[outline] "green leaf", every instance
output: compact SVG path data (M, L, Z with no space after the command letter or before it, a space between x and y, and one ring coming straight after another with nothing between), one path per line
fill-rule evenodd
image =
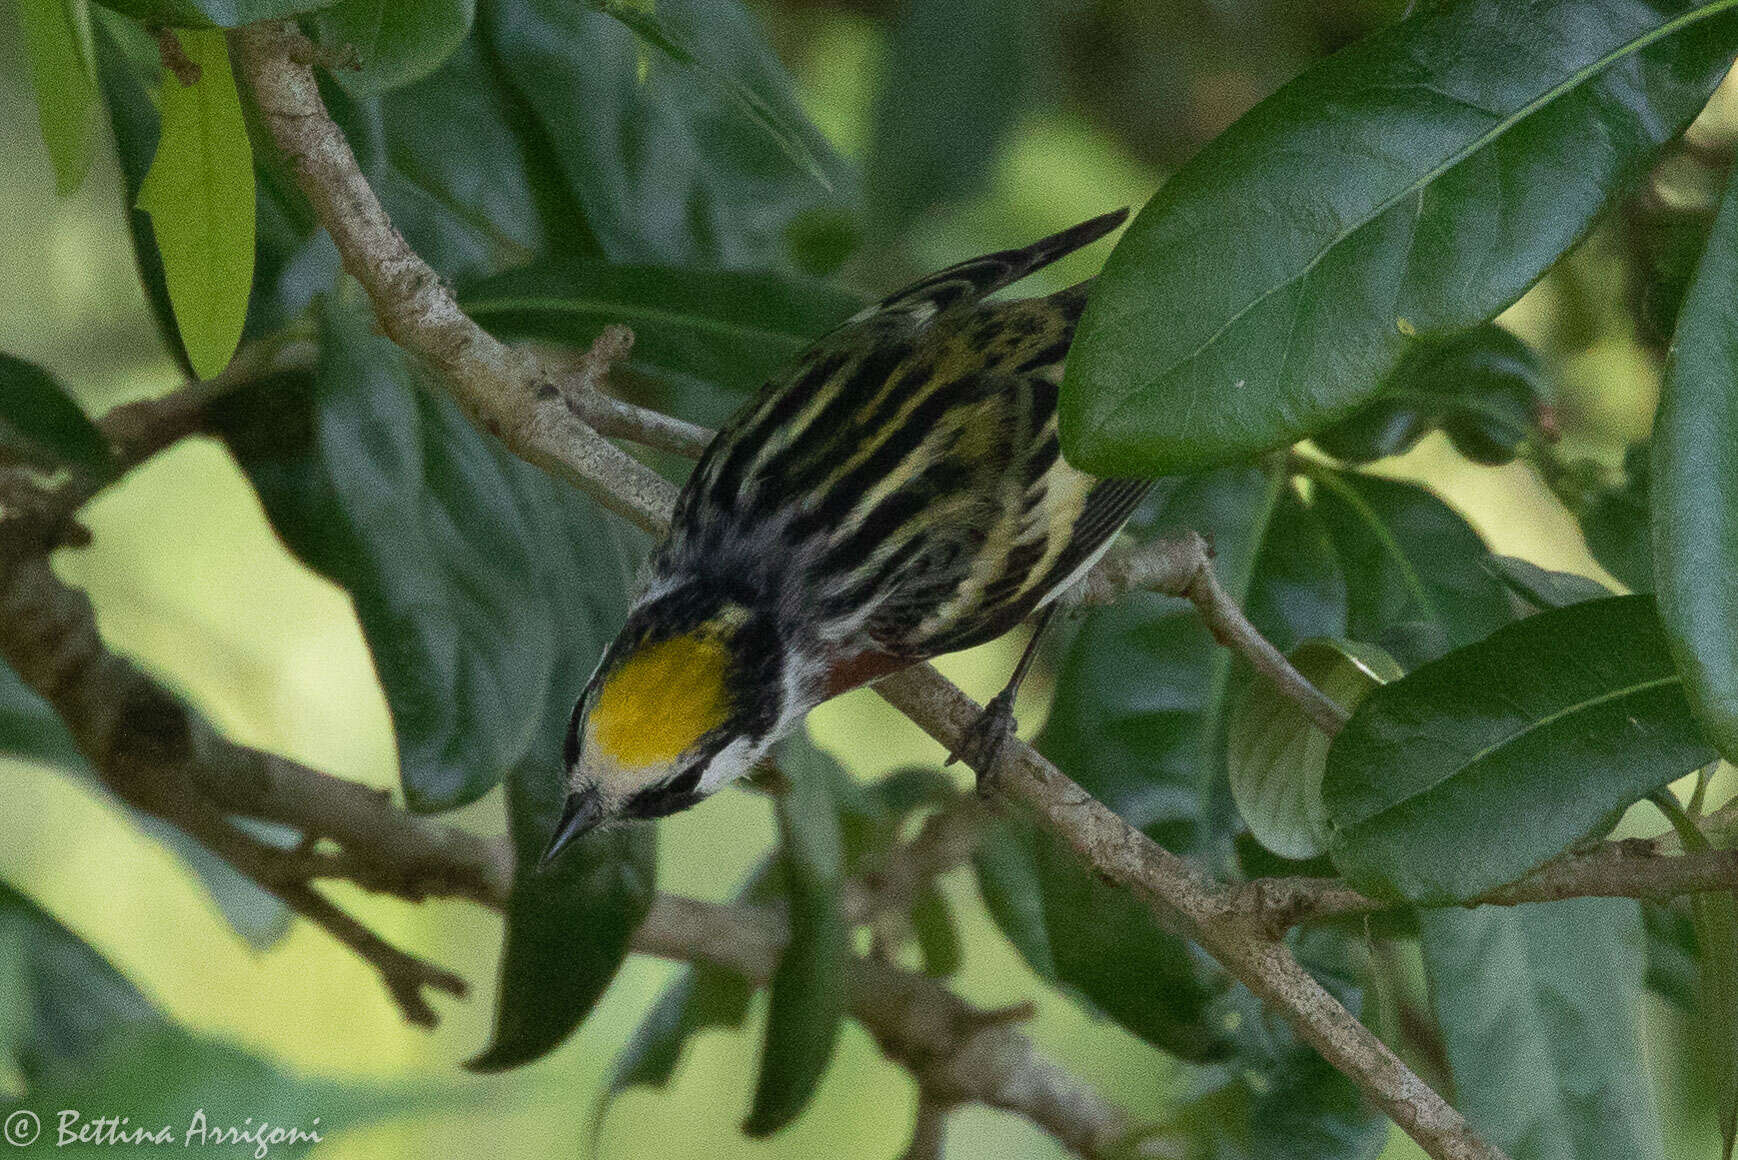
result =
M1650 523L1651 516L1650 443L1632 446L1625 454L1622 477L1614 483L1593 492L1578 515L1587 546L1600 565L1635 592L1653 592L1655 571Z
M138 205L151 216L178 328L194 369L200 377L212 377L226 366L242 334L252 284L255 234L255 193L252 154L222 32L211 30L185 30L178 35L187 56L201 70L198 82L186 87L166 73L161 94L161 133L157 153L139 191Z
M1544 374L1528 346L1502 327L1488 323L1441 341L1420 341L1407 351L1374 400L1337 424L1314 435L1314 443L1327 454L1349 463L1362 463L1405 452L1432 430L1442 429L1458 452L1474 462L1494 466L1513 461L1519 445L1535 433L1541 408L1548 396Z
M611 322L632 326L637 340L632 355L637 362L707 380L737 392L756 388L824 334L862 308L862 299L827 285L768 274L639 266L617 266L591 261L556 260L509 272L471 286L461 294L461 303L481 325L503 339L553 341L584 349Z
M538 861L559 821L566 792L564 773L557 759L559 731L543 738L553 745L517 769L507 782L509 824L517 857L517 871L508 904L495 1030L489 1048L465 1065L474 1072L491 1073L518 1067L542 1057L565 1040L592 1010L626 957L631 936L649 910L654 897L655 827L634 827L586 835L548 871L538 872Z
M0 1110L34 1112L44 1130L41 1147L49 1147L65 1109L76 1109L83 1127L94 1132L97 1116L129 1118L123 1126L155 1132L168 1125L180 1147L216 1142L215 1127L259 1130L264 1125L312 1129L324 1137L349 1124L432 1103L427 1088L380 1089L368 1084L302 1079L235 1047L180 1029L158 1012L125 977L80 938L16 890L0 882L0 1077L15 1071L25 1084L21 1099L0 1098ZM91 1158L118 1154L114 1141L99 1139L53 1144L56 1155ZM299 1156L309 1151L307 1141L271 1144L272 1155ZM453 1092L439 1092L441 1106L451 1109Z
M739 1027L746 1017L754 990L739 976L707 963L685 967L656 1001L617 1060L600 1105L633 1086L665 1087L673 1073L688 1038L708 1027Z
M447 277L462 281L523 264L535 254L597 253L597 243L550 156L550 146L479 34L468 37L429 76L373 97L336 88L326 91L328 106L350 142L366 177L405 239ZM328 240L318 237L309 245L335 276L338 262Z
M1584 837L1609 814L1712 759L1713 752L1695 727L1650 597L1617 597L1541 612L1371 692L1330 747L1323 791L1334 832L1329 852L1349 882L1370 894L1425 903L1460 902L1514 880Z
M162 263L149 216L138 207L138 195L159 141L159 121L154 103L130 63L118 39L123 36L144 37L141 29L107 11L98 11L95 36L99 77L110 128L115 140L122 179L124 206L136 267L147 304L160 339L182 373L191 377L194 373L175 323Z
M776 803L788 892L790 936L770 986L769 1012L759 1073L751 1110L742 1130L752 1138L772 1135L795 1119L812 1098L831 1059L846 1004L849 929L842 912L844 869L836 786L843 776L832 761L801 736L780 745L779 765L789 776L790 788Z
M1653 551L1660 615L1691 704L1709 736L1729 762L1738 757L1738 588L1731 581L1738 564L1738 305L1738 183L1730 184L1685 302L1668 361L1652 442Z
M984 907L1029 968L1041 979L1052 983L1058 976L1045 913L1044 890L1038 867L1039 832L1031 825L1000 818L989 821L972 854L974 871Z
M358 95L373 95L423 79L441 65L468 36L475 14L476 0L341 0L321 13L314 22L323 43L335 49L354 47L360 60L361 69L337 68L331 74L346 90Z
M761 38L753 17L735 0L662 0L656 7L658 26L676 43L704 46L706 76L659 51L643 58L636 35L612 17L571 0L503 0L483 8L481 26L494 54L547 137L548 145L602 250L612 261L764 268L792 264L790 228L818 209L846 210L855 179L817 130L808 124L783 67ZM714 76L755 94L780 125L793 126L836 192L831 192L792 164L783 144L738 109L718 100Z
M1458 1107L1478 1131L1518 1160L1664 1160L1660 1126L1641 1052L1639 1004L1644 960L1641 921L1636 903L1619 899L1579 899L1513 908L1429 911L1421 916L1421 941L1431 997L1446 1054L1453 1071Z
M963 960L963 949L960 935L944 894L932 884L916 895L909 917L922 958L924 972L935 977L948 977L957 972Z
M1455 510L1419 486L1311 465L1307 477L1313 482L1312 511L1330 537L1345 572L1348 602L1346 636L1379 644L1409 669L1454 647L1478 641L1512 618L1504 589L1482 568L1489 551L1478 535Z
M1252 833L1266 848L1283 857L1302 860L1314 857L1326 851L1330 828L1321 790L1330 739L1266 676L1256 676L1231 714L1227 757L1231 793ZM1294 666L1326 695L1348 710L1355 709L1369 691L1403 675L1397 663L1378 648L1349 641L1315 639L1304 642L1289 655Z
M1060 401L1063 449L1071 463L1100 475L1160 475L1234 460L1320 431L1374 396L1416 336L1444 336L1485 321L1516 299L1580 237L1597 215L1699 111L1728 67L1738 28L1731 0L1687 6L1655 0L1542 0L1519 21L1508 0L1460 0L1420 7L1415 14L1336 54L1263 101L1197 154L1143 209L1111 255L1078 328Z
M599 10L622 23L644 42L715 87L746 119L767 134L797 166L830 190L831 181L812 148L807 122L792 118L788 95L780 91L760 92L756 85L769 79L764 75L749 77L717 69L682 33L659 18L655 11L643 10L621 0L593 0Z
M1558 608L1611 596L1612 592L1596 580L1575 573L1547 570L1525 560L1510 556L1492 555L1484 562L1485 569L1512 593L1537 609Z
M0 1033L0 1065L12 1065L30 1083L60 1066L85 1066L122 1027L161 1019L141 993L86 943L10 885L0 881L0 985Z
M866 169L866 200L879 234L895 235L928 208L969 198L981 191L1025 104L1039 32L1039 9L1031 0L911 0L901 5L891 31L888 56L875 99L873 137Z
M91 115L96 96L88 11L85 0L16 0L18 18L29 57L36 95L40 130L55 172L57 193L64 197L75 191L82 183L92 160L93 125Z
M30 362L0 352L0 455L13 455L44 466L70 464L107 479L115 470L114 456L107 441L67 391L52 375Z
M1662 997L1686 1014L1694 1016L1698 1003L1698 966L1699 952L1694 921L1689 911L1688 901L1680 899L1669 902L1642 901L1641 906L1648 950L1645 980L1648 990Z
M1287 483L1276 502L1254 568L1245 602L1245 613L1261 633L1278 648L1287 653L1309 637L1347 637L1347 580L1335 547L1314 511L1305 503L1294 485Z
M1723 1160L1730 1160L1738 1134L1738 901L1730 891L1694 895L1690 900L1697 950L1698 1036L1701 1056L1711 1074L1711 1083L1718 1101L1718 1117L1723 1146Z

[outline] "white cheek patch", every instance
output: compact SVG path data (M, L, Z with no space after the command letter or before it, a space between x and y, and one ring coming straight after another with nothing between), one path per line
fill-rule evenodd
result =
M754 744L749 738L739 737L728 744L710 761L703 772L698 789L704 795L708 795L743 776L760 756L764 748Z

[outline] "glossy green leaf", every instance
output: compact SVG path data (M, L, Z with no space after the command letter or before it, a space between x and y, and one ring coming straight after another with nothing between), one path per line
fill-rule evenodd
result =
M0 457L14 456L47 468L66 463L107 478L115 469L113 454L107 441L59 381L43 369L23 359L0 353Z
M1173 851L1198 855L1218 840L1207 808L1229 664L1188 603L1134 592L1115 604L1085 614L1061 664L1052 712L1037 740L1038 749L1128 821ZM989 911L1035 971L1049 972L1121 1025L1174 1055L1195 1061L1224 1055L1228 1049L1223 1027L1209 1019L1208 1010L1227 982L1186 943L1156 926L1149 911L1126 893L1102 882L1060 840L1028 823L1005 818L1002 830L981 844L975 864ZM1241 467L1162 483L1152 504L1131 523L1142 538L1194 529L1213 537L1221 581L1241 597L1283 482L1276 473Z
M1738 567L1738 182L1728 190L1684 304L1670 354L1652 440L1653 551L1660 616L1696 715L1728 762L1738 757L1738 586L1732 582Z
M1326 851L1330 828L1321 790L1330 738L1312 723L1299 706L1266 677L1258 676L1247 688L1230 718L1227 758L1230 788L1239 810L1255 837L1268 849L1288 859L1308 859ZM1403 675L1397 663L1379 649L1355 642L1315 639L1304 642L1289 655L1294 666L1329 698L1348 710L1355 709L1369 691Z
M85 0L15 0L15 6L28 55L36 94L39 127L55 173L57 192L64 197L80 187L92 161L94 128L92 114L96 94L88 11Z
M429 76L375 96L334 89L327 91L328 105L356 153L362 170L405 239L445 276L459 281L522 265L535 254L596 254L598 244L549 155L551 147L527 112L500 64L489 54L480 33L466 38ZM312 244L323 257L326 271L311 292L322 290L338 267L329 243L317 238Z
M1409 349L1374 399L1344 420L1313 435L1318 448L1345 462L1362 463L1405 452L1432 430L1442 429L1458 452L1474 462L1492 466L1512 462L1521 443L1534 435L1548 390L1543 372L1528 346L1501 326L1486 324L1439 342L1419 342Z
M1601 566L1635 592L1653 592L1655 580L1651 519L1650 445L1645 443L1630 448L1625 456L1621 478L1589 495L1578 516L1588 548Z
M460 301L478 322L502 339L535 339L586 348L608 323L623 323L635 330L635 361L699 378L739 391L751 390L791 362L817 338L862 308L862 299L828 285L765 274L728 271L609 265L590 261L555 261L508 272L464 289Z
M1347 880L1365 892L1427 904L1466 900L1518 878L1584 837L1607 815L1712 759L1713 751L1695 727L1650 597L1616 597L1538 613L1370 693L1329 749L1323 793L1334 832L1329 851Z
M657 24L673 42L698 47L708 65L703 74L656 50L643 56L636 34L612 17L573 0L502 0L484 7L480 26L505 73L529 107L603 251L612 261L766 268L790 263L791 224L820 209L848 209L855 179L817 130L808 123L782 66L762 39L753 17L735 0L662 0L656 7ZM832 193L795 164L775 136L718 95L716 77L755 95L768 115L797 132L834 189Z
M156 155L139 191L138 205L150 215L178 328L196 374L212 377L226 366L241 336L252 285L255 235L255 196L253 158L222 32L210 30L185 30L179 37L188 58L201 69L197 83L185 86L167 73L160 98L161 132Z
M751 78L713 67L704 50L691 42L675 27L660 19L656 11L639 8L623 0L593 0L599 10L615 19L676 64L691 71L711 85L750 122L761 129L784 151L791 161L827 188L831 184L823 165L814 153L806 121L790 119L790 103L784 93L759 91L754 82L767 80L765 75Z
M1648 1075L1642 1059L1640 1005L1644 959L1641 923L1636 902L1618 899L1579 899L1525 907L1429 911L1421 916L1421 939L1432 1004L1455 1084L1456 1106L1488 1140L1519 1160L1663 1160L1665 1153Z
M1042 18L1034 0L909 0L898 8L875 101L872 142L866 165L866 201L879 233L895 234L931 207L967 199L981 192L1026 102Z
M779 746L779 760L791 787L776 803L789 908L790 936L770 985L769 1013L753 1103L742 1130L753 1138L777 1132L798 1116L816 1091L831 1059L846 1004L849 929L842 912L844 868L836 787L845 776L829 758L800 736Z
M471 30L477 0L340 0L319 14L315 22L322 42L336 50L346 46L355 49L361 68L335 68L331 74L345 89L360 95L376 94L420 80L432 72L455 51Z
M1345 572L1348 604L1346 636L1379 644L1409 669L1452 648L1478 641L1511 619L1508 599L1501 585L1482 568L1489 551L1479 536L1456 511L1428 491L1416 485L1312 466L1308 477L1313 483L1311 510L1327 532Z
M159 122L154 104L119 43L120 36L143 35L131 23L111 13L97 10L94 24L98 74L109 124L114 138L121 173L125 214L139 280L158 335L183 375L194 375L175 322L162 263L149 215L138 207L138 194L158 146Z
M1415 337L1446 335L1485 321L1516 299L1581 236L1598 213L1701 108L1730 63L1738 17L1730 0L1689 5L1661 0L1546 0L1518 19L1509 0L1459 0L1429 6L1323 61L1262 102L1198 153L1142 210L1111 255L1081 321L1061 397L1062 448L1072 463L1101 475L1160 475L1233 460L1318 432L1373 397Z
M1286 653L1310 637L1347 637L1347 580L1334 544L1314 512L1303 500L1295 485L1284 486L1274 507L1255 563L1244 604L1245 613L1264 637Z
M1697 999L1700 1054L1707 1065L1718 1104L1718 1119L1723 1145L1723 1160L1730 1160L1738 1134L1738 901L1730 891L1694 895L1690 900L1697 946Z

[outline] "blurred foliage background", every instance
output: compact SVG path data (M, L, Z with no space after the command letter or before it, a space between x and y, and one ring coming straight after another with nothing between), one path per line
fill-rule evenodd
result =
M751 4L818 128L864 175L859 247L831 277L868 292L969 255L1023 242L1114 206L1142 204L1183 159L1302 67L1401 14L1401 0L1084 0L894 3L878 0L792 0ZM354 1104L363 1120L316 1149L322 1159L471 1154L512 1159L592 1154L590 1114L613 1057L673 968L634 957L593 1019L548 1060L500 1077L471 1076L457 1067L487 1041L500 920L468 903L407 905L336 887L337 899L391 940L416 949L479 985L470 1002L441 1002L443 1021L433 1034L407 1027L366 966L324 935L298 924L267 951L252 950L218 914L187 866L75 778L0 760L0 877L17 884L105 955L178 1022L281 1065L308 1116ZM200 439L162 455L88 509L95 545L59 556L61 574L91 592L106 639L185 695L232 737L376 787L398 784L388 713L348 598L287 555L227 451ZM0 29L0 348L48 367L74 386L90 412L173 388L182 379L157 339L135 275L113 151L99 146L94 172L74 196L60 199L38 134L24 55L8 10ZM1664 167L1625 213L1653 214L1639 227L1620 213L1501 320L1545 356L1564 444L1609 466L1647 432L1664 344L1633 305L1637 270L1669 269L1670 246L1638 251L1651 222L1701 221L1718 188L1693 159ZM758 1031L702 1033L666 1091L631 1090L612 1105L596 1142L596 1156L764 1157L897 1154L907 1137L913 1086L849 1023L815 1106L791 1129L765 1142L740 1135ZM1032 1035L1049 1054L1138 1117L1158 1116L1181 1096L1181 1070L1162 1054L1043 986L994 930L963 872L944 883L967 934L961 993L986 1007L1037 998ZM1609 579L1531 466L1476 467L1434 435L1380 471L1427 481L1471 519L1496 551ZM664 822L659 881L677 892L725 900L774 837L766 800L737 792ZM863 778L942 756L914 727L865 690L816 712L813 736ZM1705 1092L1676 1069L1679 1016L1650 999L1649 1052L1673 1156L1716 1155ZM1057 1143L1009 1118L973 1108L954 1117L950 1157L1058 1156ZM936 34L968 16L989 33L926 124L906 124L889 92L931 79L958 39ZM980 699L997 689L1019 642L999 642L941 665ZM499 790L453 817L486 834L503 829ZM1020 707L1023 732L1042 724L1048 683L1031 682ZM1090 274L1097 250L1043 273L1044 290ZM929 148L912 136L942 130L955 148ZM1385 1157L1420 1155L1396 1130Z

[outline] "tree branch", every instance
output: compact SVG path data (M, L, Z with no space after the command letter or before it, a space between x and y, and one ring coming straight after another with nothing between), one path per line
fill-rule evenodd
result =
M431 269L399 237L363 176L341 132L328 116L300 46L306 43L289 24L263 24L233 32L242 74L256 95L267 128L296 171L300 186L336 244L346 270L363 284L387 335L441 372L440 381L481 428L500 437L514 453L587 490L605 506L659 535L666 530L675 490L581 422L532 353L503 346L464 315ZM1256 921L1234 909L1229 892L1128 825L1024 743L1011 738L999 751L994 773L1008 793L1027 804L1101 876L1132 891L1164 922L1196 940L1252 991L1281 1010L1305 1040L1348 1076L1436 1160L1498 1160L1503 1154L1471 1132L1463 1119L1308 974ZM878 691L954 753L981 709L926 664L881 681ZM1220 619L1209 624L1241 647L1258 647L1224 612L1231 604L1198 562L1185 590ZM1339 715L1317 705L1319 713L1337 729Z
M236 29L230 36L242 76L255 95L263 121L338 249L346 271L364 286L382 329L393 341L431 366L470 419L515 454L584 490L603 506L658 534L665 529L676 490L664 479L601 436L570 407L554 376L532 352L500 343L464 314L441 279L400 237L362 173L349 145L323 105L310 64L312 46L289 22L267 22Z
M1128 591L1145 590L1190 600L1217 642L1245 657L1257 671L1268 678L1285 695L1299 705L1315 726L1332 738L1343 726L1350 715L1304 676L1255 627L1221 585L1212 564L1213 550L1199 534L1190 532L1176 538L1158 541L1128 553L1109 552L1087 576L1080 599L1087 603L1110 603Z

